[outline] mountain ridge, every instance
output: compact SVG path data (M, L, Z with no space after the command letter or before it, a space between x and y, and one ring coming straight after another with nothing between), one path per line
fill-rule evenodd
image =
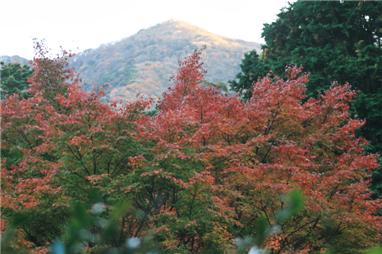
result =
M202 54L202 60L207 71L205 78L207 81L215 83L226 82L233 79L240 70L240 63L246 52L253 50L260 51L260 44L237 39L233 39L218 35L183 21L175 20L169 20L141 30L130 36L114 42L103 44L97 48L85 50L75 55L70 61L70 65L79 73L83 86L87 90L107 84L104 88L109 99L134 99L139 95L154 97L160 96L171 84L170 78L176 73L179 61L197 49L205 48Z
M107 83L111 84L107 93L110 98L123 99L134 99L138 95L159 97L171 84L170 78L175 74L179 61L197 49L206 47L202 56L207 71L206 80L213 82L226 82L234 78L240 69L240 64L245 52L255 49L259 51L261 46L257 43L232 39L214 34L201 28L182 21L170 20L139 31L135 34L119 41L103 45L98 48L87 50L77 55L72 62L73 67L79 72L85 86L88 90L95 84Z
M27 59L18 55L14 55L10 56L6 55L2 55L1 57L0 55L0 62L5 63L3 64L15 63L27 65L30 64L30 61Z

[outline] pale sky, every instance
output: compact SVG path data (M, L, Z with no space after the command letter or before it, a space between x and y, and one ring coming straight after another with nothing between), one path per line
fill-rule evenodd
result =
M134 34L140 30L171 19L183 21L198 26L216 34L232 38L263 43L261 36L263 24L274 21L281 8L288 6L288 0L0 0L0 55L19 55L30 59L34 56L32 38L45 39L48 47L52 48L53 52L61 46L65 49L76 52L91 48L96 48L102 44L120 40Z

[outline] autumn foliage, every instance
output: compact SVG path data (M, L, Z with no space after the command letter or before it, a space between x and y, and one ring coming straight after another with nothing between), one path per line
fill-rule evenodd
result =
M376 155L366 154L363 147L367 142L355 134L364 121L349 117L349 104L355 94L349 85L334 85L317 98L307 98L305 85L310 77L297 68L287 69L288 81L266 77L254 84L251 99L245 103L234 95L224 95L215 88L201 85L204 73L201 62L201 52L197 51L181 63L173 85L156 105L155 114L151 110L154 104L149 100L140 100L122 105L101 103L102 93L84 93L71 72L64 72L61 65L41 66L42 59L35 61L36 72L31 79L31 97L24 99L14 95L3 101L1 107L2 155L2 210L4 222L10 222L16 215L27 214L27 220L18 227L21 237L30 249L45 247L61 233L68 215L68 205L73 201L92 202L91 193L97 192L101 201L109 206L122 201L131 205L119 222L119 237L109 244L117 246L128 237L141 237L151 234L167 253L222 253L228 250L235 252L235 239L256 235L258 218L264 218L267 224L278 228L264 243L263 247L274 253L319 253L328 250L356 253L365 248L376 245L381 239L382 218L376 215L382 200L372 200L368 187L371 173L378 165ZM293 218L280 219L280 212L286 205L283 195L294 189L300 189L305 198L305 208ZM41 73L55 73L54 80L47 85ZM89 242L88 251L95 247Z

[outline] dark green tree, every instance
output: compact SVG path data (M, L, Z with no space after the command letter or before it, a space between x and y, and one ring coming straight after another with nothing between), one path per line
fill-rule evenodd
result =
M243 61L241 68L236 80L231 81L231 88L240 93L244 99L250 96L252 83L264 75L264 71L268 69L277 75L282 76L287 65L303 66L304 70L310 73L310 81L308 85L308 92L310 96L317 96L329 87L334 80L340 83L349 82L359 93L358 98L354 101L353 110L355 116L366 120L366 124L360 132L366 138L371 142L370 151L382 153L382 31L382 2L372 1L347 2L333 1L298 1L281 10L276 21L270 24L264 24L263 35L265 42L261 58L252 53L248 54ZM375 173L373 186L377 193L382 194L382 174L381 170Z
M241 67L241 71L237 76L236 80L230 81L231 88L235 91L238 92L246 99L250 98L251 94L251 90L252 84L260 78L265 76L271 71L270 66L267 61L266 61L257 54L256 49L245 54L244 58L240 66Z
M13 94L17 94L22 97L26 97L28 93L27 92L29 85L27 81L29 77L30 77L32 73L32 69L28 65L24 65L12 63L6 64L0 62L0 86L1 100Z

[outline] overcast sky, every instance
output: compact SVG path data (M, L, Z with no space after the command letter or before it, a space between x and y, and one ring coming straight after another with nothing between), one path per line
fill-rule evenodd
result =
M217 34L232 38L263 43L261 36L263 24L274 21L281 8L288 6L288 0L160 0L0 0L0 55L18 55L28 58L32 58L33 54L32 38L45 39L49 47L56 51L60 45L65 49L77 52L85 49L98 47L100 44L116 41L134 34L141 29L146 28L170 19L185 21Z

